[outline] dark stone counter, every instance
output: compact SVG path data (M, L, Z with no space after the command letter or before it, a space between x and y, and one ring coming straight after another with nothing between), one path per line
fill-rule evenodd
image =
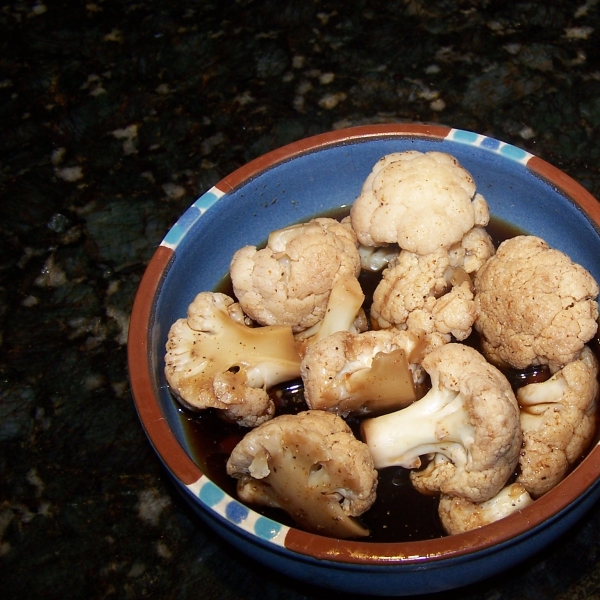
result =
M156 246L182 211L220 178L265 151L309 135L356 124L407 121L438 123L486 134L521 147L557 165L600 198L600 6L597 0L563 1L435 0L328 2L321 0L260 0L96 2L35 0L5 3L0 9L0 534L0 587L2 598L201 598L205 600L332 598L337 595L291 582L241 556L198 521L180 498L145 438L131 399L126 364L128 317L137 285ZM600 597L600 518L594 509L575 529L525 564L493 580L443 595L443 599L590 599Z

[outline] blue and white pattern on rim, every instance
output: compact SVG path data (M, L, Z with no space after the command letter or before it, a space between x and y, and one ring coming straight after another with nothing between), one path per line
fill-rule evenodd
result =
M204 213L224 195L224 192L213 186L213 187L196 200L183 214L178 220L165 237L160 244L174 250L189 230Z
M193 483L186 486L191 493L210 509L234 525L263 540L285 547L285 538L290 528L255 512L231 497L206 477L203 476Z
M492 138L464 130L452 129L447 136L446 140L462 143L475 146L495 152L507 158L525 165L533 156L533 155L521 149L510 144L505 143Z

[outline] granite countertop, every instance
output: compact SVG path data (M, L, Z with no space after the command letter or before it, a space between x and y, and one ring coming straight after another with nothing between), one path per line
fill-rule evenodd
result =
M0 439L0 586L3 598L201 598L205 600L342 598L336 594L292 582L240 555L200 522L181 500L146 439L131 399L126 362L128 318L136 288L154 249L182 211L218 180L258 154L305 136L356 124L412 121L441 124L482 133L519 146L557 165L600 198L600 3L596 0L567 1L430 0L330 2L323 0L124 1L31 0L4 3L0 11ZM529 561L491 580L439 596L448 599L588 599L600 597L600 514L597 506L573 530Z

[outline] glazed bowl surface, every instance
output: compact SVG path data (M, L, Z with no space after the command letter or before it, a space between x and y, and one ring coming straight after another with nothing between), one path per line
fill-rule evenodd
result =
M263 244L271 231L349 206L359 194L362 185L374 164L385 154L407 150L440 151L452 154L470 172L489 205L492 216L545 239L549 245L566 253L600 280L600 203L572 178L546 162L514 146L474 133L440 126L397 124L357 127L314 136L273 151L244 165L201 196L168 232L153 257L140 284L132 312L128 345L130 378L137 411L150 442L186 500L207 524L248 556L294 578L336 590L383 596L414 595L448 590L489 577L520 562L546 546L573 525L600 497L600 448L594 446L583 461L554 489L521 511L495 523L466 533L421 541L380 543L334 539L310 534L261 515L239 502L204 474L205 464L182 421L180 407L171 396L164 375L164 350L170 324L184 315L197 292L215 290L226 276L233 253L242 246Z

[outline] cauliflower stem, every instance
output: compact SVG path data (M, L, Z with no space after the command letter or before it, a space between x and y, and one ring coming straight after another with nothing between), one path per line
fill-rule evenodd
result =
M430 375L432 387L426 395L409 406L393 413L365 420L362 425L362 435L372 454L377 469L395 465L415 470L421 466L421 456L428 455L429 461L425 468L411 471L411 482L422 493L440 492L462 497L474 502L486 501L500 491L517 464L521 442L518 406L513 392L505 376L473 348L457 343L449 343L433 350L422 360L422 366Z
M421 456L433 453L442 453L456 465L464 467L468 460L466 449L469 443L474 437L474 431L465 408L465 397L459 393L448 389L432 389L423 398L404 409L379 418L370 419L364 422L362 431L364 439L371 440L369 445L377 469L393 466L401 466L409 469L421 467Z
M274 416L274 406L266 391L276 384L296 378L300 373L300 359L290 326L271 326L251 328L234 318L236 306L231 298L223 294L203 292L198 295L189 307L187 319L180 319L171 328L167 343L165 374L172 391L184 404L195 410L214 408L222 410L225 418L244 426L254 426Z

